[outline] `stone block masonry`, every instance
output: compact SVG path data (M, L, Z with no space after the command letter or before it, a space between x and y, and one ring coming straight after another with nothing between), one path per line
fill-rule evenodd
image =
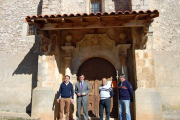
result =
M152 88L138 88L135 92L135 99L136 103L135 107L136 111L136 119L139 120L162 120L162 111L161 100L161 96L160 92L159 92Z
M37 15L37 12L41 6L40 0L30 0L26 1L18 0L1 0L0 3L0 84L0 111L21 112L31 112L31 107L32 89L36 86L37 82L37 54L33 53L33 48L35 41L35 35L27 36L28 24L24 22L27 15Z

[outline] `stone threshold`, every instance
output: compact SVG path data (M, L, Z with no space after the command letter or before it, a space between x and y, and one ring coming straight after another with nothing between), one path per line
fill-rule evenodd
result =
M17 119L24 120L22 119L27 120L38 120L36 119L31 118L29 114L27 113L22 113L10 112L0 111L0 120L4 120L8 119L6 120L11 119L13 120L14 118L15 120Z

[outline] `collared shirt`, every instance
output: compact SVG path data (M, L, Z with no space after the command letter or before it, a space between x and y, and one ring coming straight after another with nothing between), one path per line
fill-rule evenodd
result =
M66 85L66 87L69 83L70 82L66 83L64 80L64 82Z
M82 82L82 86L84 81L84 79ZM80 87L81 85L81 80L80 82Z

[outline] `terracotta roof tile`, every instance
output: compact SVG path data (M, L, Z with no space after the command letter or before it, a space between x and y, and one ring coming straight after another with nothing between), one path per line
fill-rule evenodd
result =
M157 14L159 13L158 10L156 10L150 11L152 10L142 11L142 10L138 12L136 11L130 11L132 12L128 11L124 11L126 12L121 11L108 13L109 12L100 13L102 12L95 13L97 14L92 13L88 14L88 13L79 14L81 13L73 14L68 14L70 15L66 14L62 14L64 15L59 14L55 15L55 14L50 15L46 15L42 16L43 15L35 16L36 15L31 16L27 16L26 19L41 18L52 18L67 17L78 17L93 16L100 16L115 15L124 15L139 14Z

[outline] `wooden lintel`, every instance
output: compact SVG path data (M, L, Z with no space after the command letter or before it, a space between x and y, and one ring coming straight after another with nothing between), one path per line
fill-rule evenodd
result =
M117 15L115 18L115 21L118 21L119 19L119 17Z
M98 16L97 18L100 23L101 19L101 18Z
M146 18L147 20L151 20L152 19L151 15L147 15Z
M83 22L83 18L81 17L79 17L79 21L82 22Z
M137 20L139 16L137 15L135 15L134 20Z
M65 19L63 18L61 18L63 23L64 21L65 23Z
M105 22L87 22L71 23L51 23L40 25L42 27L39 29L46 30L50 30L65 29L78 29L93 28L105 28L120 27L140 27L147 26L151 24L152 20L146 21L148 20L131 20L127 21L121 21Z
M34 23L34 19L32 19L31 22Z
M48 20L46 19L44 19L45 23L48 23Z

